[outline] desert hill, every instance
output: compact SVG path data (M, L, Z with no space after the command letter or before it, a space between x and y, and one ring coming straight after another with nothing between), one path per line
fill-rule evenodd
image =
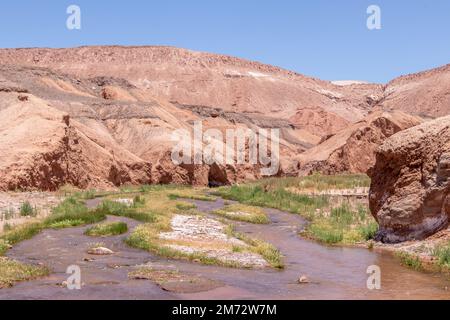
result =
M0 189L22 189L35 188L53 190L68 182L84 188L117 186L128 183L178 183L208 185L226 184L261 177L259 168L248 165L174 165L170 157L174 144L171 138L173 131L182 128L192 132L195 121L203 121L204 129L214 128L224 132L228 129L280 129L280 153L282 168L278 174L296 175L312 168L329 172L362 171L374 160L374 149L392 134L420 123L418 116L435 117L447 112L450 71L447 67L397 79L386 85L353 82L335 83L312 78L276 67L227 56L203 53L169 47L82 47L70 49L0 49L0 151ZM376 134L362 136L369 142L352 146L362 127L376 128ZM363 166L355 164L366 146L368 150ZM328 164L319 168L316 163Z

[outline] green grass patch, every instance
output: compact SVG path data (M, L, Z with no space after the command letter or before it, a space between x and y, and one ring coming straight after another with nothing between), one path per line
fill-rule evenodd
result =
M194 209L198 208L197 207L195 204L189 203L188 203L181 202L176 204L176 208L180 211L188 211Z
M16 218L16 213L14 209L11 208L3 210L0 214L0 220L6 221L14 218L15 216Z
M255 184L251 184L249 185L244 185L219 188L215 193L216 194L226 199L233 200L249 205L274 208L302 215L308 217L315 213L316 209L324 208L329 205L329 198L325 196L319 196L315 197L311 196L295 194L288 191L283 188L270 189L264 189L261 185Z
M231 204L233 205L228 205L221 209L217 210L212 213L231 220L240 221L258 224L267 224L271 222L264 210L258 207L240 204Z
M57 227L58 228L71 227L83 225L88 224L94 224L106 219L106 215L101 212L94 211L90 211L83 202L75 198L71 197L65 200L53 209L52 213L49 217L45 219L43 223L44 227L53 228Z
M83 192L78 196L82 199L87 200L95 199L97 197L97 193L96 190L87 190Z
M14 227L0 236L0 241L4 244L0 246L0 255L4 255L8 248L20 242L31 238L40 233L43 229L50 228L58 229L71 227L88 224L98 223L106 218L104 214L97 212L92 212L85 206L83 202L72 197L69 197L52 210L52 214L43 221L25 224Z
M106 215L112 215L117 216L126 217L142 222L146 223L150 222L154 222L156 218L155 214L145 208L143 202L139 202L143 204L142 205L130 207L122 203L107 199L102 202L96 209L95 212Z
M228 225L227 234L232 237L234 237L244 242L249 245L249 250L262 256L273 268L280 269L284 269L284 264L283 257L280 251L275 247L273 245L262 240L249 237L246 235L235 231L232 225ZM243 248L234 246L232 251L239 250L243 250Z
M62 220L50 223L46 225L47 228L56 229L62 229L66 228L75 227L85 224L83 220L79 219L64 219L66 220Z
M4 239L0 239L0 256L4 255L5 252L9 249L10 249L11 245L5 240Z
M403 265L417 271L420 271L424 269L421 261L419 257L415 255L405 252L397 252L395 255L399 258L402 264Z
M168 193L169 200L187 199L203 201L215 201L216 197L209 195L204 194L204 190L200 189L196 189L187 187L183 187L178 189L172 190Z
M437 258L437 262L438 266L444 269L449 270L450 270L450 241L449 243L440 245L436 247L433 251L433 256Z
M255 183L266 189L272 190L277 189L281 189L294 188L300 191L323 191L333 189L333 190L346 189L351 189L363 187L370 187L370 178L364 174L352 174L330 175L314 174L309 176L301 177L275 178L270 178L261 180Z
M125 233L128 231L128 227L126 223L122 222L113 222L111 223L105 223L94 226L89 228L85 231L85 235L91 236L94 237L106 237L120 235Z
M346 244L352 244L367 241L373 239L378 229L378 225L365 207L361 206L356 210L346 204L332 209L330 215L320 214L313 218L311 222L307 227L303 234L318 241L329 244L335 244L339 243Z
M45 267L28 265L3 257L0 257L0 288L7 288L13 286L16 282L33 280L34 279L45 276L49 274L49 270Z
M309 177L293 178L273 178L243 185L220 188L214 193L226 199L238 201L243 204L264 207L270 207L297 214L311 221L303 235L319 241L330 244L350 244L367 241L373 238L378 229L378 225L369 212L367 207L359 205L355 208L355 204L343 204L337 205L331 202L331 198L327 196L319 196L309 195L288 191L289 188L308 190L347 189L358 187L368 187L371 179L364 175L349 175L325 176L317 174Z
M23 203L20 208L20 215L23 217L33 217L37 216L37 209L33 207L30 203L30 202L27 201Z
M9 248L9 247L14 245L22 241L30 239L36 235L40 233L44 226L40 223L29 223L31 224L26 224L15 227L9 231L6 232L0 236L0 255L4 255Z

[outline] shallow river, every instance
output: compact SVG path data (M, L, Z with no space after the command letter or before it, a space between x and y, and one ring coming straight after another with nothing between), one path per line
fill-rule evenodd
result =
M272 209L265 209L273 223L266 225L257 225L245 223L236 223L238 231L267 241L278 247L285 257L285 269L280 271L271 269L255 270L232 269L164 259L143 251L127 247L122 240L128 235L100 239L105 245L117 253L111 256L95 257L94 261L85 261L88 244L97 240L83 235L85 227L57 230L46 230L32 239L22 242L8 252L8 257L30 263L43 263L51 268L52 274L47 278L17 284L14 288L0 290L0 299L260 299L450 299L450 281L441 275L417 272L401 266L398 260L386 253L356 248L346 248L328 247L300 238L297 233L305 226L304 220L299 216ZM183 273L197 275L221 282L224 286L205 292L186 294L172 293L165 291L150 281L128 279L127 274L136 266L144 263L159 267L178 270ZM67 279L66 269L70 265L77 265L81 267L83 285L81 290L69 290L59 284ZM381 290L368 290L366 284L368 277L366 270L371 264L381 267ZM220 199L215 202L193 201L204 214L224 206L224 201ZM108 217L108 221L126 221L131 230L140 223L126 218ZM310 280L309 284L296 284L300 275L306 275ZM99 200L89 201L88 206L95 206Z

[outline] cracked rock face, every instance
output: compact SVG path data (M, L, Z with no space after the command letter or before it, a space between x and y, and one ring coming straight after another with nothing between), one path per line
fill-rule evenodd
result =
M370 206L372 213L380 225L380 230L377 236L377 240L391 243L423 239L447 227L449 219L450 207L450 115L415 127L396 134L386 141L377 152L375 166L369 171L372 181L370 196Z

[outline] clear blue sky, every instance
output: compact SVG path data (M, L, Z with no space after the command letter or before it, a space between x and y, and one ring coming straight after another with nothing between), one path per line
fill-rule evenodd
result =
M68 47L99 44L142 45L169 45L203 51L227 54L275 65L327 80L365 80L375 82L385 82L399 75L415 72L450 63L450 0L444 0L309 0L223 0L160 0L109 0L15 0L2 2L0 6L0 47ZM71 4L80 5L82 12L82 30L70 31L66 28L66 8ZM366 26L366 8L372 4L380 5L382 12L382 30L369 31Z

